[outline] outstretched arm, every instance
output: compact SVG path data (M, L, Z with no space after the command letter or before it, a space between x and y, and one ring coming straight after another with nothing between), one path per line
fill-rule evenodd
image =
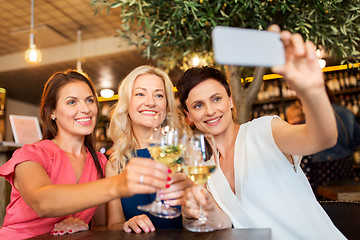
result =
M331 147L336 143L337 137L336 121L332 107L326 93L323 75L315 51L315 47L313 43L308 41L304 42L300 34L292 34L286 30L281 33L281 38L284 45L286 60L285 65L273 67L271 71L282 75L292 89L296 91L297 95L303 106L305 114L306 124L302 125L291 125L278 119L272 120L272 128L274 139L280 150L285 154L298 155L308 155L325 149ZM269 28L270 31L279 31L279 27L274 25Z
M97 206L101 204L120 197L128 197L140 193L152 193L159 189L164 188L167 182L168 172L168 167L148 159L132 158L126 168L121 174L108 178L82 184L52 184L52 183L45 170L40 164L29 161L24 162L16 166L14 184L19 190L26 203L41 217L54 217L68 215L92 207ZM144 174L144 179L143 183L139 183L139 177Z

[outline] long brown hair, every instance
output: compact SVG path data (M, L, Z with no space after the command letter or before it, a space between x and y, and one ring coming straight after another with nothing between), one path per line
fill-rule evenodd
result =
M60 89L64 86L69 83L78 81L86 83L89 87L94 95L96 104L98 109L99 109L99 105L94 85L90 79L81 73L75 70L70 69L63 72L58 72L52 75L45 84L41 99L40 109L40 113L42 124L43 140L47 139L50 140L54 138L58 133L58 129L55 121L52 120L51 117L52 112L56 109L56 106L59 96ZM93 159L99 176L102 178L104 177L103 171L94 147L95 131L90 134L85 136L84 144L90 153ZM99 110L98 113L96 120L97 121L99 114Z

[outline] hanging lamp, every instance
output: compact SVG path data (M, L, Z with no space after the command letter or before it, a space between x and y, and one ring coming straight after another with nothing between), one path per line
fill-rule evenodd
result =
M42 55L39 49L37 49L35 44L34 41L34 0L31 0L31 16L30 35L30 43L29 48L25 53L25 60L29 63L40 63L42 60Z

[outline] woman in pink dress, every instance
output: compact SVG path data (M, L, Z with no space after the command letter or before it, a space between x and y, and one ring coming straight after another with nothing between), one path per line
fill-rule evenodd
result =
M126 168L121 174L104 179L104 169L107 160L105 156L95 151L93 146L94 130L98 116L98 103L95 89L92 81L79 72L72 70L55 73L45 85L41 101L41 116L43 131L43 140L33 144L25 145L14 153L12 158L0 167L0 176L5 177L12 187L10 203L7 207L3 226L0 229L0 239L22 239L45 233L59 234L72 233L88 229L88 224L93 217L93 225L105 225L103 207L97 206L117 198L130 196L134 194L155 192L159 188L164 188L167 183L169 169L148 159L132 158Z

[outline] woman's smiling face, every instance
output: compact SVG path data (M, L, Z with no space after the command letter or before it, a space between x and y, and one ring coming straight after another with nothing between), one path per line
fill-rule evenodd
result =
M92 133L96 124L97 118L98 108L95 99L96 96L94 96L89 86L85 83L81 81L75 81L66 84L60 89L57 103L56 108L53 112L51 117L56 119L56 123L58 128L58 134L63 134L70 135L73 137L82 137L88 135Z
M189 120L193 122L200 131L211 134L216 136L224 132L229 126L232 121L232 113L233 103L231 97L229 97L224 87L219 82L215 80L210 78L200 83L193 88L189 93L188 97L186 101L186 105L188 109Z
M155 126L159 126L164 120L166 115L166 107L167 103L165 94L166 94L163 80L156 75L152 74L145 74L137 77L135 81L133 86L129 108L129 115L132 121L132 127L150 128ZM160 116L155 124L154 122L154 118L157 114Z

